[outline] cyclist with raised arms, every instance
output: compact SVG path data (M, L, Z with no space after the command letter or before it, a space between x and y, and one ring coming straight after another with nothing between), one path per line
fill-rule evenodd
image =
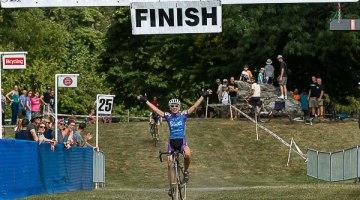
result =
M146 97L141 95L136 98L143 102L161 117L164 117L167 121L169 128L170 133L170 137L168 145L168 152L176 150L180 151L185 153L184 160L184 180L186 183L189 179L189 174L188 170L190 163L190 149L187 144L185 136L185 124L188 116L196 110L196 109L206 97L213 93L211 90L206 90L202 95L195 103L195 104L188 109L181 112L180 109L181 104L180 100L176 99L171 99L168 104L170 109L171 113L165 112L162 111L148 101ZM169 164L172 158L169 155L168 160L168 176L170 179L170 168ZM171 188L169 191L169 195L171 195Z

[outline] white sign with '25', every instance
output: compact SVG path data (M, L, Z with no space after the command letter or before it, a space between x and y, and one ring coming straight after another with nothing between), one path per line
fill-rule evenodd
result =
M98 114L110 115L112 111L114 98L115 95L98 95L97 104L97 110Z

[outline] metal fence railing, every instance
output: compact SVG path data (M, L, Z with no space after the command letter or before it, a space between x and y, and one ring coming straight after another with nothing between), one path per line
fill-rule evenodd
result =
M360 161L359 146L335 152L325 152L309 149L307 153L307 175L318 179L331 182L349 180L358 178L360 173L360 167L359 163Z
M105 187L105 157L104 153L100 151L101 152L94 151L93 156L93 182L95 185L96 190L99 186L104 187Z

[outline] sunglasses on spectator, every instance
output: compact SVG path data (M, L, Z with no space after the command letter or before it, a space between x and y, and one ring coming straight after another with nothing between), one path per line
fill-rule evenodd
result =
M45 126L40 126L40 128L45 128Z
M179 107L180 106L176 104L173 104L169 106L173 108L175 107Z

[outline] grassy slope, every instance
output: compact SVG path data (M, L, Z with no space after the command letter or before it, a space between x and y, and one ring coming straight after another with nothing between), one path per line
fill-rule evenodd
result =
M306 176L306 163L293 152L290 166L286 167L288 149L274 138L260 130L260 141L256 141L254 124L246 121L213 120L190 120L187 124L187 140L193 155L190 170L190 181L187 187L196 189L189 192L189 199L268 199L291 198L309 199L346 198L352 199L360 195L360 190L351 183L331 184L317 181ZM106 188L98 191L80 191L61 194L36 196L30 199L70 199L77 199L85 196L92 199L167 199L166 193L161 191L167 187L166 176L166 163L160 163L157 158L159 149L166 150L167 125L163 125L160 147L153 147L144 121L133 123L110 124L100 125L100 145L106 156ZM288 142L292 136L305 153L307 148L330 151L356 146L360 140L359 131L355 122L326 124L324 123L311 126L300 124L290 124L285 120L278 119L264 125ZM218 191L199 190L195 188L211 188L214 187L236 187L229 191ZM145 189L145 193L123 190L123 189Z

